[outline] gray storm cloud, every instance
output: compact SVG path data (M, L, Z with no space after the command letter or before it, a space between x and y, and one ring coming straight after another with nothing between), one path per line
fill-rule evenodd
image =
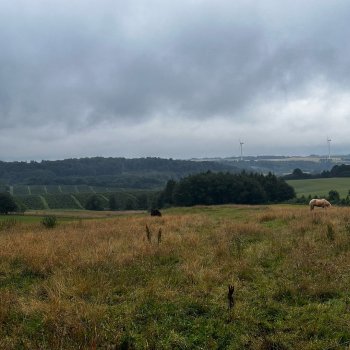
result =
M281 135L284 139L287 132L308 127L322 133L330 131L329 127L320 130L316 121L328 114L345 125L349 114L343 98L349 92L350 70L350 49L346 43L346 36L350 28L350 3L346 1L279 1L176 1L114 1L110 0L90 1L24 1L14 0L0 5L0 107L1 133L18 134L23 139L35 136L35 129L56 128L57 146L69 136L77 139L86 137L82 130L99 130L129 128L144 125L139 135L147 130L154 120L171 120L195 128L202 120L208 123L208 136L213 129L209 124L224 120L229 124L221 127L244 134L250 133L255 145L259 145L258 126L268 122L282 128ZM207 136L204 131L200 133L202 142ZM170 155L176 155L175 142ZM242 124L250 125L250 130L242 128ZM152 151L153 143L149 143L148 153ZM184 144L191 148L190 138ZM213 149L220 150L220 145L213 145ZM34 149L36 156L45 156ZM159 134L164 131L160 122ZM100 151L108 153L104 145ZM323 111L314 106L323 105Z

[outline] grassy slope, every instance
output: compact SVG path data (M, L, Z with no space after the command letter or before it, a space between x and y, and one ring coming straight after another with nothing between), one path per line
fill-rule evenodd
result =
M169 210L160 218L145 216L122 216L107 220L85 221L62 224L50 231L38 226L20 224L0 234L0 348L87 349L105 348L170 349L325 349L350 340L350 295L348 285L350 277L350 210L346 208L335 208L326 212L320 209L311 215L307 207L287 206L221 206ZM232 283L236 287L236 304L233 312L228 312L226 303L227 285ZM154 234L152 244L147 241L145 231L146 223ZM158 246L155 235L162 227L162 241Z
M156 191L150 190L126 190L124 189L114 190L110 188L108 189L104 187L91 187L96 192L91 192L88 186L63 186L16 186L20 191L17 190L15 200L25 205L29 210L52 209L83 209L89 197L90 197L95 193L101 198L103 207L108 207L109 196L112 194L117 198L119 204L122 208L127 207L126 204L131 199L137 202L137 196L145 195L151 198ZM28 192L28 187L32 193L37 193L31 195L23 194L23 188ZM67 191L72 191L75 187L78 189L77 193L69 192ZM57 193L53 191L53 187L57 187ZM61 187L63 192L58 192L58 190ZM48 191L48 193L44 192L45 187ZM87 187L90 192L85 192ZM98 192L101 191L108 191L110 192ZM18 194L19 191L22 194Z
M350 178L327 178L325 179L316 179L294 180L288 180L287 183L294 187L296 192L298 196L303 195L307 196L309 195L319 195L326 196L330 190L337 190L340 194L341 198L345 198L350 190Z

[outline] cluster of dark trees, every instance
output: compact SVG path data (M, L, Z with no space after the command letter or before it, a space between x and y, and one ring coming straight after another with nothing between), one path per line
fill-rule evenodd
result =
M6 193L0 193L0 213L3 214L7 214L10 212L14 212L18 210L18 208L19 208L14 199L9 193L5 192Z
M345 198L341 198L339 192L335 190L331 190L328 192L328 196L326 196L326 199L333 204L344 206L350 206L350 190L349 190L347 195ZM306 195L301 195L301 196L295 199L295 203L306 204L308 204L312 198L318 198L317 194L313 196L312 195L304 196Z
M270 173L266 176L261 174L242 172L238 174L226 173L221 172L215 173L209 171L207 172L188 176L178 181L173 180L169 180L165 188L159 195L158 202L158 207L171 206L190 206L200 204L206 205L231 203L242 204L252 204L271 203L285 201L295 197L295 193L294 188L289 185L282 179Z
M126 192L122 194L121 193L97 194L93 194L89 196L84 204L85 209L90 210L148 210L157 206L157 199L160 191L143 191L138 193L137 192L131 193ZM108 197L108 202L106 202L106 197Z
M102 202L101 198L97 195L91 195L86 202L85 207L85 209L90 210L100 211L104 210L103 202Z
M106 186L124 188L159 188L163 187L168 179L173 178L177 179L192 173L199 173L207 170L220 171L234 171L236 168L231 164L221 164L216 162L202 161L179 160L156 158L141 158L135 159L94 157L95 158L85 158L35 162L37 161L25 162L0 162L0 182L5 185L21 184L26 185L77 185L84 184L92 186Z
M309 173L320 173L331 169L331 163L327 162L318 162L307 160L286 160L288 159L281 160L277 160L276 157L268 157L275 160L253 159L255 160L240 162L237 164L238 166L243 164L244 167L250 167L250 169L255 171L264 173L271 172L275 174L279 174L282 175L288 173L292 170L290 169L300 168Z
M275 203L289 200L295 197L294 189L283 180L270 173L265 176L261 174L242 172L238 174L226 173L221 172L217 173L207 171L207 172L188 176L178 181L172 180L168 181L163 191L137 195L123 203L120 202L120 198L112 193L109 197L109 210L121 210L144 209L160 208L172 206L190 206L199 204L208 205L232 203L245 204ZM103 210L103 204L100 197L96 195L92 195L87 202L85 208L91 210Z
M292 173L284 176L285 181L286 180L306 179L313 178L314 175L312 175L308 173L304 173L300 168L295 168Z
M350 177L350 165L347 165L343 164L341 165L337 165L333 166L331 170L327 170L323 171L320 173L316 174L312 174L303 172L300 168L296 168L292 173L284 176L284 179L288 180L293 179L308 179L323 178L344 177Z
M96 194L90 196L86 202L85 209L90 210L98 210L98 211L107 209L110 210L147 210L157 206L157 200L158 192L150 192L131 196L127 198L122 198L118 195L113 193L109 195L108 202L108 207L106 207L100 196Z
M350 165L347 165L344 164L340 165L336 165L329 171L325 171L320 174L324 177L350 177Z

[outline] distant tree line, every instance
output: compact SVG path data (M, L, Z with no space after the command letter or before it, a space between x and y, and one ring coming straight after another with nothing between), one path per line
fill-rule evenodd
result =
M208 171L208 172L188 176L178 181L173 180L169 180L165 188L159 195L158 202L158 207L171 206L189 206L201 204L207 205L233 203L240 204L250 204L273 203L285 201L295 197L295 193L294 188L289 185L281 178L277 177L270 172L267 176L260 174L242 172L238 174L226 173L222 172L216 173Z
M333 166L331 170L325 170L320 173L316 174L305 173L299 168L294 169L292 173L284 176L284 179L288 180L295 179L295 180L300 179L308 179L323 178L344 177L350 177L350 165L347 165L343 164L341 165L337 165Z
M324 171L330 170L332 166L329 162L321 162L302 160L288 160L288 156L285 160L279 160L274 157L268 157L272 160L256 159L252 160L243 162L238 162L238 165L242 163L245 167L249 166L252 170L255 169L259 172L266 173L271 172L275 174L284 174L288 173L293 169L298 168L302 169L308 173L320 173Z
M339 192L335 190L330 190L327 196L325 196L327 200L334 204L342 206L350 206L350 189L348 192L346 197L345 198L341 198ZM294 202L296 203L303 204L308 204L312 198L322 198L317 195L311 195L311 194L307 196L303 195L302 195L296 198L295 198Z
M95 157L93 158L70 159L53 161L9 162L4 162L0 161L0 182L3 185L21 184L26 185L75 185L106 186L122 188L136 188L140 189L153 188L160 188L164 186L167 180L171 178L177 179L190 174L202 172L207 170L218 171L237 171L236 167L228 163L221 163L210 161L201 161L179 160L156 158L139 158L135 159Z

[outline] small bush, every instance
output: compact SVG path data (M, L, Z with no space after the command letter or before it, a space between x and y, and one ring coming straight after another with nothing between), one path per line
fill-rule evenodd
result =
M54 216L47 216L43 218L41 222L46 228L54 228L57 224L57 218Z

